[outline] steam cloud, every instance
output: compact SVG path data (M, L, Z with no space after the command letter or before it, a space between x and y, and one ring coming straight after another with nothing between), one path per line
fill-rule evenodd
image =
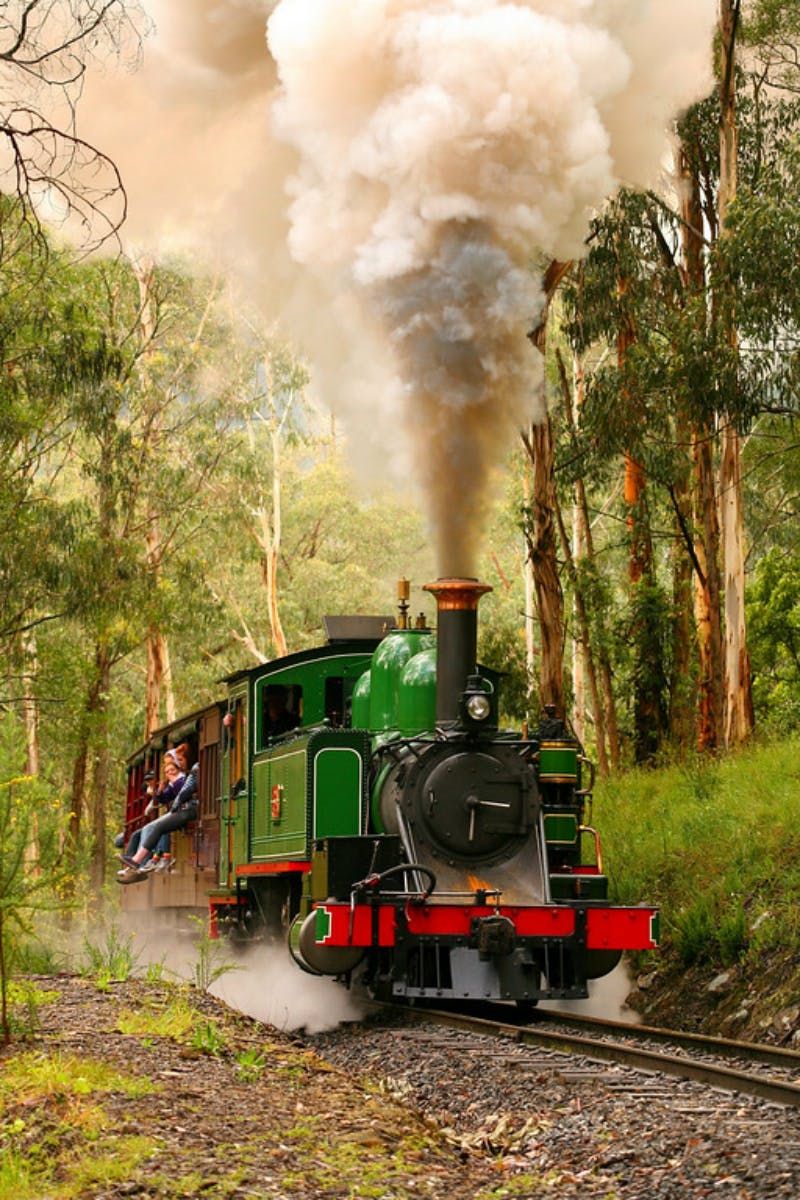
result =
M548 261L580 256L590 216L621 183L649 185L659 173L670 117L708 89L716 0L330 0L151 0L159 36L147 50L142 74L95 81L88 97L89 135L118 159L131 194L132 233L220 247L267 300L275 298L318 367L326 401L348 411L363 454L372 435L384 470L398 440L399 415L410 439L410 459L426 493L442 574L470 574L493 471L520 425L541 413L541 361L525 336L542 312L541 271Z
M508 445L511 429L532 416L542 367L525 336L541 315L543 298L534 264L580 256L589 216L622 182L648 182L659 167L669 117L707 85L715 0L372 0L281 0L269 22L269 45L278 65L282 94L276 108L279 132L300 152L301 166L292 181L290 248L296 261L325 275L333 292L355 290L377 320L393 353L421 479L430 502L442 573L473 574L475 546L493 466Z

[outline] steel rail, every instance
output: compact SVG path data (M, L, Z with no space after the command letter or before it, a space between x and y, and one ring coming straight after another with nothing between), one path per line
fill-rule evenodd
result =
M614 1042L607 1042L577 1034L548 1032L528 1025L524 1026L437 1009L386 1005L390 1009L400 1012L415 1022L436 1024L484 1035L507 1038L517 1042L567 1054L579 1054L591 1059L615 1063L651 1073L665 1074L705 1084L722 1090L749 1095L776 1104L800 1108L800 1085L748 1073L737 1069ZM632 1025L630 1031L640 1028Z
M622 1022L570 1012L536 1008L529 1018L534 1024L549 1023L565 1024L660 1042L667 1042L700 1052L704 1050L727 1057L745 1059L755 1062L800 1071L800 1051L780 1047L670 1029Z

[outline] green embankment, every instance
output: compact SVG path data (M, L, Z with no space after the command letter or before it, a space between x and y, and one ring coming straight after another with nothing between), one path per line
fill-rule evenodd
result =
M706 962L724 967L777 950L792 952L800 948L800 738L751 748L711 763L697 760L658 771L634 771L597 784L593 817L601 832L613 897L620 902L656 902L662 909L662 947L667 955L675 954L684 965Z

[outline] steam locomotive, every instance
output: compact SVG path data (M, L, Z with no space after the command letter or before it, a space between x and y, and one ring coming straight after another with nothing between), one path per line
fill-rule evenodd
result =
M187 740L199 763L199 812L195 823L172 836L175 868L124 890L123 905L139 926L151 914L176 918L207 909L213 934L242 938L285 936L288 952L304 971L349 980L358 975L378 998L506 999L529 1005L540 998L587 997L587 981L611 971L624 951L655 948L659 917L654 907L610 905L598 834L584 822L594 774L579 745L552 710L533 736L498 728L500 675L476 663L478 602L490 588L471 579L442 579L426 586L438 603L436 637L421 619L409 621L408 581L401 581L396 618L325 618L327 644L230 675L223 700L159 730L128 762L127 833L145 822L145 773L158 770L167 747ZM276 688L286 700L292 726L274 734L269 720Z

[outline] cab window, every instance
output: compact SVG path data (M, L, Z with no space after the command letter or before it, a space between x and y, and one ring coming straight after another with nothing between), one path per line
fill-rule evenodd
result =
M283 736L301 726L303 721L302 706L302 688L296 685L266 682L259 692L259 720L260 748L264 748L277 738Z

